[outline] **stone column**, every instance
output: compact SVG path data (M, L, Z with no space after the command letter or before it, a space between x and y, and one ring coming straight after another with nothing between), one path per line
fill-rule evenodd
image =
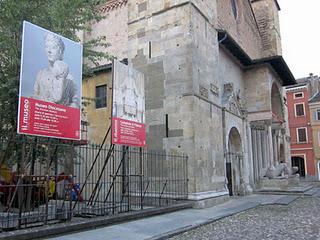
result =
M250 193L252 192L252 188L250 184L250 176L252 176L253 172L249 170L252 170L249 165L253 166L249 162L252 158L250 149L252 149L251 146L251 131L249 126L248 125L247 121L243 120L244 137L245 136L247 140L248 141L243 141L244 143L244 151L242 165L243 174L242 174L244 182L245 187L245 191L246 193Z
M273 152L273 160L272 165L275 166L276 159L277 155L276 150L277 150L276 145L276 140L275 133L276 132L272 133L272 138Z
M284 130L283 136L283 140L285 155L285 159L289 167L292 167L291 157L290 150L290 143L291 142L287 141L287 137L285 129Z
M271 125L268 125L268 133L269 149L269 166L273 166L274 158L273 140L272 129Z
M247 122L246 126L247 130L248 147L247 152L248 166L248 170L249 176L248 175L249 180L249 183L251 183L253 187L254 181L254 177L253 160L253 149L252 134L252 130L250 126L250 123Z
M269 150L268 147L268 132L264 130L265 131L262 131L261 147L262 153L262 169L264 169L268 167L268 161L267 154Z
M252 158L254 177L254 182L256 183L259 179L258 161L258 155L257 132L255 129L252 133L252 151L253 154L251 155L253 156Z
M278 136L278 132L280 131L276 130L275 129L275 133L273 137L274 141L274 166L278 164L277 163L279 162L279 151Z
M257 153L258 170L258 174L260 180L262 169L262 161L263 155L262 146L263 148L262 143L262 132L260 128L257 132L257 147L258 145L257 151L258 155Z

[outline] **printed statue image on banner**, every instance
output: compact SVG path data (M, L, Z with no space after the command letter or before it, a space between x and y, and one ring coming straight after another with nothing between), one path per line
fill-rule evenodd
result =
M78 43L51 32L28 22L24 22L23 27L22 54L21 60L20 83L18 123L17 133L24 134L78 140L80 139L81 111L81 92L82 70L82 45Z
M145 119L145 101L144 78L143 74L128 66L118 61L114 61L113 66L113 93L112 126L112 143L131 146L145 146L146 142Z

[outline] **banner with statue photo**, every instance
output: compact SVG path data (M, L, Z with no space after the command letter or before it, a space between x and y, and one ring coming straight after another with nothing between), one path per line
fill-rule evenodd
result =
M144 80L144 75L132 68L118 61L113 61L113 93L112 126L112 143L117 144L142 147L146 145L145 115L145 103Z
M24 21L23 27L22 50L20 80L18 123L17 131L21 134L33 135L66 139L80 140L81 110L81 92L82 70L82 45L28 22Z

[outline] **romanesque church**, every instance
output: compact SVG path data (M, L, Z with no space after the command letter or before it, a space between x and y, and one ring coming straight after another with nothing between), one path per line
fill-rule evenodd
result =
M103 35L111 45L106 51L119 59L127 59L129 65L145 75L147 143L149 149L163 150L173 153L184 153L188 155L189 198L199 207L209 206L231 195L239 195L248 194L258 187L268 167L277 165L281 162L288 162L290 158L289 153L290 139L288 129L286 111L282 87L296 82L281 53L281 39L278 13L281 9L276 0L112 0L100 6L99 11L106 17L99 22L92 23L93 31L81 33L82 42ZM110 63L101 61L97 73L104 72L104 75L83 80L84 96L103 84L108 85L106 93L110 100ZM100 117L92 108L88 113L88 139L94 141L100 141L99 135L108 124L108 116Z

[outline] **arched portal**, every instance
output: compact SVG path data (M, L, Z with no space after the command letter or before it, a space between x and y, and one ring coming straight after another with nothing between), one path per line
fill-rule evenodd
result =
M226 155L226 177L228 182L227 186L229 191L229 195L231 196L235 194L239 195L241 191L240 190L242 182L243 182L242 177L242 158L243 160L242 151L242 144L241 137L237 128L233 127L230 131L228 137L228 151Z
M242 151L242 143L240 135L238 129L234 127L230 130L228 138L228 146L229 152L237 153L241 153Z

